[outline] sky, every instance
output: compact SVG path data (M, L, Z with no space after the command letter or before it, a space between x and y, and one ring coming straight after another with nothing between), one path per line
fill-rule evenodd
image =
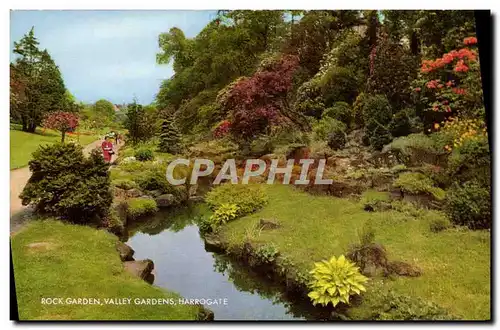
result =
M106 99L116 104L129 103L135 96L140 104L148 104L153 101L162 80L169 78L173 73L172 64L156 65L156 54L159 50L158 41L159 34L175 26L183 30L187 38L195 37L208 22L215 18L216 11L125 11L60 11L11 11L10 51L11 62L14 58L12 51L14 41L18 41L34 26L40 49L46 48L60 69L67 89L80 101L91 103L101 99Z

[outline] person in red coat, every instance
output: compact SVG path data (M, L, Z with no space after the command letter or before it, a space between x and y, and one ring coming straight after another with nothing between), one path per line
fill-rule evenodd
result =
M113 145L109 136L105 136L105 139L102 144L103 156L105 161L109 163L110 161L111 163L111 159L113 152Z

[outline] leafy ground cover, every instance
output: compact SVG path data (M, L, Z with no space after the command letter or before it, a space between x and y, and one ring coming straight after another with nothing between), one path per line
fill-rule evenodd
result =
M51 220L33 221L12 237L11 241L18 306L21 320L191 320L196 319L199 308L193 305L149 305L139 304L113 305L109 304L97 305L77 305L73 304L53 305L41 305L41 298L47 297L80 298L96 298L103 302L105 298L143 298L161 298L177 300L180 296L151 285L125 272L115 247L117 236L85 226L70 225Z
M233 221L222 227L220 235L231 244L239 244L249 238L255 244L274 245L281 254L289 258L300 271L306 272L312 269L313 263L346 253L349 245L359 240L359 233L368 222L375 231L375 241L385 246L390 260L398 260L417 265L424 271L420 277L397 277L392 280L384 280L383 288L387 290L392 289L401 294L419 297L425 301L432 302L448 310L459 318L480 320L489 319L490 301L490 235L488 231L471 231L466 229L456 228L434 233L429 229L430 222L442 215L436 212L424 211L417 217L399 211L369 212L363 211L362 203L350 200L323 196L314 196L285 185L265 186L270 201L263 209L255 213ZM272 230L252 231L262 218L277 220L282 227Z

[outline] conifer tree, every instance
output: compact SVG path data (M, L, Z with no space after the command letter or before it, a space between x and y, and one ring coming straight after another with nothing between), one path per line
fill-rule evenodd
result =
M160 141L159 148L161 152L166 152L174 154L180 151L180 134L178 130L173 121L172 117L168 117L163 120L161 130L160 137Z

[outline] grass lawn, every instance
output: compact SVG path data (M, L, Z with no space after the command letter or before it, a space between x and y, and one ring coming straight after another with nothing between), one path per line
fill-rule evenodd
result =
M51 130L46 130L44 133L42 128L37 128L36 133L29 133L19 130L15 124L10 131L10 168L14 169L27 166L32 154L40 145L60 142L61 136L59 132ZM78 142L83 146L91 143L100 137L97 135L80 135L78 140L77 135L70 135L66 134L66 141L71 141Z
M451 229L438 233L429 231L429 218L415 218L397 211L375 212L363 212L361 204L350 200L323 196L314 196L285 185L265 186L270 200L268 205L258 212L229 223L223 227L221 234L226 240L235 244L241 243L261 218L276 218L283 227L275 230L263 231L251 236L252 241L263 244L274 243L280 253L288 257L303 271L311 270L314 262L347 253L349 243L358 242L358 231L369 221L375 230L375 240L386 247L389 259L405 261L418 265L423 271L423 275L415 278L399 277L393 281L385 281L385 287L391 288L400 293L418 297L435 303L447 309L453 314L461 318L482 320L490 318L490 234L486 231L475 231Z
M41 298L53 297L72 298L98 298L103 302L105 298L139 298L172 298L176 301L180 296L151 285L125 272L115 247L117 239L114 235L88 227L65 224L51 220L32 222L13 236L11 240L19 315L22 320L195 320L199 308L193 305L105 305L76 305L72 304L56 305L41 305Z

